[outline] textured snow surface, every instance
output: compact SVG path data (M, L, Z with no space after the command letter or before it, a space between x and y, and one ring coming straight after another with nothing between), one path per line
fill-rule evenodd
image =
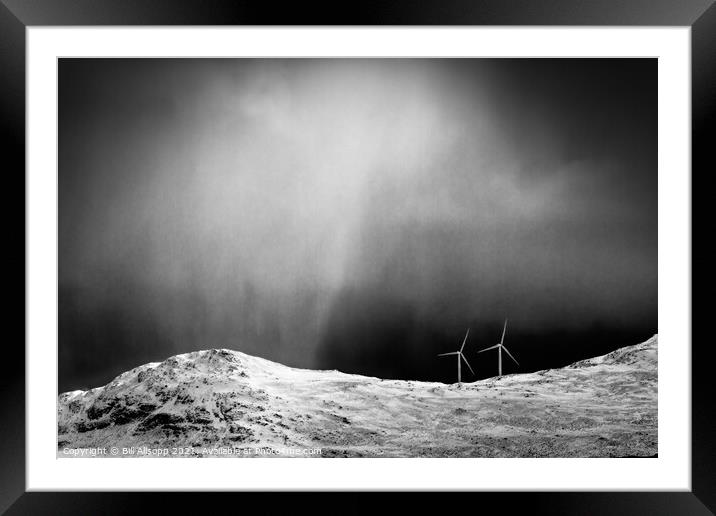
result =
M215 349L174 356L160 363L145 364L124 373L102 388L60 394L58 405L58 456L64 456L63 449L86 447L191 447L193 455L208 455L201 451L216 446L256 448L321 448L320 457L598 457L653 456L657 455L657 335L646 342L559 369L507 376L458 385L381 379L337 372L296 369L228 349Z

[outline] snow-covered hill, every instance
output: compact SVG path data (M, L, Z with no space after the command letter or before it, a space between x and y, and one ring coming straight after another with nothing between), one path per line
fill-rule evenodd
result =
M572 457L655 456L657 452L657 335L646 342L562 368L490 379L461 385L380 379L338 372L296 369L231 350L215 349L174 356L160 363L149 363L124 373L102 388L60 394L58 402L58 456L76 456L76 448L118 448L117 456L171 455L216 456L265 456L267 451L284 456L501 457Z

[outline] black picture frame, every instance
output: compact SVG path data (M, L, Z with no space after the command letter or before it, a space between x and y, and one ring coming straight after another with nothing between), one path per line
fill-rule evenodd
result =
M438 0L410 1L365 0L350 4L335 2L330 4L295 2L279 6L268 2L203 0L0 0L0 115L3 179L8 182L5 199L22 199L23 210L5 201L5 221L23 220L23 230L17 222L4 228L6 256L11 256L6 273L18 293L22 282L23 302L12 300L5 319L7 327L20 327L25 315L25 274L18 273L25 263L25 29L32 26L133 25L568 25L690 26L692 31L692 195L708 195L707 188L698 188L716 168L713 147L716 119L716 7L713 0L530 0ZM503 513L518 509L551 514L712 514L716 509L716 424L711 377L712 343L692 338L692 488L691 492L471 493L452 500L452 505L466 499L471 508L484 508L498 502ZM3 372L0 378L0 512L11 514L123 514L141 512L150 505L161 504L163 512L185 513L207 505L186 493L25 493L25 353L14 333L5 340ZM302 506L303 492L272 495L272 513L283 507ZM343 501L344 512L361 512L375 507L374 495L358 497L352 493L350 502ZM241 494L243 507L254 504L267 493ZM692 230L710 217L699 218L692 199ZM212 503L227 501L236 494L210 494ZM692 260L692 272L706 270L707 261ZM708 283L703 276L691 295L706 290ZM423 496L411 496L412 503L422 503ZM329 513L332 503L321 503ZM24 342L25 326L19 332ZM696 312L692 302L692 322Z

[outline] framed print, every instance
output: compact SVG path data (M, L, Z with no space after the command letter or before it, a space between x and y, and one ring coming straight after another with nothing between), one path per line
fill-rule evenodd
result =
M711 2L668 3L646 9L636 3L612 2L576 9L465 2L367 5L348 18L328 10L268 12L255 5L175 3L171 9L142 4L6 1L2 8L3 110L12 176L25 178L25 347L6 377L4 499L9 514L37 513L81 503L109 512L142 505L148 491L462 491L487 499L493 491L516 491L532 511L570 514L588 505L594 510L705 513L714 508L712 423L707 348L692 339L692 181L712 168L709 131L713 127L716 11Z

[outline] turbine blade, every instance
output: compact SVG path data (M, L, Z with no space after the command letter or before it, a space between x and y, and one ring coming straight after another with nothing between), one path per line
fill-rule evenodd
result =
M505 351L512 360L519 366L519 364L516 359L512 356L505 346L503 346L504 351Z
M490 350L500 347L500 344L496 344L496 345L486 348L482 350L478 351L478 353L481 353Z
M473 375L475 375L474 371L473 370L465 357L461 352L460 355L470 370Z
M460 350L460 352L462 352L466 343L469 333L469 327L467 331L461 347Z
M506 331L507 323L507 319L506 319L504 324L503 331L501 339L500 344L503 344L504 343L504 339Z
M450 353L445 353L439 354L436 356L445 356L458 354L460 352L448 352Z

